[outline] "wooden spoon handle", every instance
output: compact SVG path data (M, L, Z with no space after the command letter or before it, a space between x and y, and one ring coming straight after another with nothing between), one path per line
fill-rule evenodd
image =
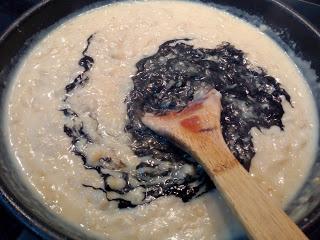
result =
M229 149L225 142L221 132L220 117L221 108L220 101L220 95L215 91L211 91L201 100L195 101L187 106L183 111L177 112L172 112L162 116L145 115L142 120L144 124L162 135L166 136L193 156L205 169L219 190L224 196L231 208L238 216L243 225L252 239L261 240L284 240L307 239L300 229L291 220L283 211L280 207L276 206L272 201L259 187L235 158Z
M283 240L308 239L303 233L281 209L271 202L270 197L266 195L254 181L240 164L236 164L231 168L225 170L218 174L214 174L210 169L206 169L211 178L214 182L229 204L230 208L235 212L246 229L251 238L262 240L266 239L271 240L279 239Z

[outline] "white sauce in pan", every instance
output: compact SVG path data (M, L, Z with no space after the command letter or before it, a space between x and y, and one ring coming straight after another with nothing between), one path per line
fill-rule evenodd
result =
M256 154L252 159L250 172L254 180L260 183L278 205L284 206L292 199L303 183L314 160L315 146L318 131L314 105L310 91L299 71L283 50L258 29L239 19L223 11L202 5L188 2L161 1L157 2L140 2L115 4L88 11L65 22L47 35L28 53L17 71L11 93L8 100L8 117L7 122L12 150L23 175L34 191L52 211L73 223L106 238L115 239L228 239L242 232L239 225L215 189L187 202L182 202L180 198L171 195L157 198L149 203L132 208L118 209L116 201L108 201L104 192L83 186L83 184L99 188L103 186L102 179L96 171L84 169L82 160L72 152L70 139L62 129L67 120L61 112L65 95L65 86L73 81L84 69L77 64L87 44L88 36L95 34L85 54L94 58L94 64L87 74L89 79L84 87L79 87L70 94L70 104L81 112L83 118L92 117L95 121L87 120L86 129L98 144L87 144L84 150L92 163L107 152L116 161L133 170L142 161L132 151L129 145L131 136L124 131L127 118L127 109L124 101L133 86L132 77L137 71L135 64L141 59L156 53L160 45L168 40L180 38L191 38L190 44L200 48L213 48L225 41L230 43L247 54L247 58L253 65L262 67L281 84L291 97L291 105L286 101L282 101L284 132L277 125L267 129L250 129ZM143 192L138 188L125 197L135 203L141 202ZM108 178L108 183L116 189L125 186L120 177ZM188 174L192 169L186 167L180 174Z

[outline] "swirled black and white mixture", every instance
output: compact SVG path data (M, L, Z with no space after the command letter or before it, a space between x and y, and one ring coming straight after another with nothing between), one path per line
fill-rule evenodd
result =
M140 118L146 112L161 114L170 109L182 109L189 102L215 87L222 95L222 119L223 135L230 148L252 177L276 203L285 207L294 197L306 179L315 160L318 138L318 123L317 112L311 92L298 68L286 53L264 32L250 24L220 9L190 1L130 1L101 6L71 17L46 33L33 46L18 64L7 100L7 114L3 114L4 122L13 159L28 190L64 222L70 222L82 229L73 231L75 238L84 238L84 232L91 232L103 239L135 240L164 239L204 240L241 238L241 227L201 167L188 155L148 129L141 123ZM310 69L308 78L313 74Z
M90 56L86 53L95 35L91 35L87 40L87 45L82 53L83 57L78 61L83 70L72 82L66 85L62 111L65 117L64 131L71 140L72 147L71 151L82 159L86 169L97 171L103 180L104 186L98 188L84 183L83 187L90 187L105 192L108 200L118 202L118 208L134 207L149 202L162 196L171 195L177 196L186 202L208 191L214 187L210 180L200 165L195 162L189 155L176 147L165 138L158 135L142 124L141 117L146 113L161 114L168 110L182 110L188 102L210 89L214 88L222 94L222 108L221 122L223 135L230 149L244 167L249 170L251 160L255 154L250 130L255 127L259 129L277 126L283 130L284 126L281 119L284 113L282 105L283 100L290 102L290 96L280 84L262 68L251 65L244 53L229 43L225 42L213 49L197 48L192 46L189 39L176 39L165 42L159 46L158 52L153 55L142 59L136 64L137 72L132 78L134 86L126 98L128 120L124 130L132 136L130 146L135 155L140 157L141 162L133 169L128 168L121 159L113 159L108 153L100 155L95 163L89 160L86 150L90 146L99 145L99 141L95 141L97 133L93 129L98 129L98 122L94 115L83 111L72 104L72 99L79 88L85 88L87 82L91 80L88 74L94 64L94 56Z

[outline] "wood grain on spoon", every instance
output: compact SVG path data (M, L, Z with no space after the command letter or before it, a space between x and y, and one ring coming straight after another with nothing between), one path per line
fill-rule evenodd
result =
M189 153L202 165L228 203L230 207L236 214L242 223L248 234L253 239L268 239L272 240L279 239L308 239L303 233L280 208L273 203L269 196L263 192L256 182L250 177L248 173L235 158L226 144L222 135L220 122L221 106L220 95L216 90L211 90L205 97L199 100L191 102L185 109L179 112L169 112L165 115L157 116L146 114L142 119L143 123L154 131L169 138L176 144Z

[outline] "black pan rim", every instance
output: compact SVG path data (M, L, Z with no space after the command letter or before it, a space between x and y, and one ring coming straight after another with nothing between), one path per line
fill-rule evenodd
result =
M27 209L25 207L18 204L19 201L8 193L4 186L0 185L0 203L15 217L24 225L35 233L41 237L45 239L67 239L55 229L52 228L46 224L40 221L36 218L32 216L32 213L29 214ZM35 13L42 10L41 9L53 0L43 0L26 11L11 24L9 26L2 34L0 37L0 45L5 42L7 37L23 22Z
M274 2L276 4L280 7L286 10L300 21L316 34L319 39L320 37L320 30L315 27L315 26L302 16L290 7L279 0L268 0Z
M18 205L19 201L13 196L11 196L5 188L5 186L0 185L0 203L8 210L21 222L30 229L38 235L45 239L64 239L68 238L65 236L56 229L47 224L40 221L27 209L22 205ZM44 7L55 0L42 0L24 13L17 19L1 34L0 39L0 45L5 42L7 37L15 30L27 19L37 12L42 10L43 6ZM273 3L287 12L299 21L308 29L312 32L320 39L320 31L307 20L294 10L288 6L280 0L266 0ZM320 225L320 210L306 223L302 222L301 227L304 232L308 232L314 230L318 222ZM316 208L316 209L320 209L320 203Z

